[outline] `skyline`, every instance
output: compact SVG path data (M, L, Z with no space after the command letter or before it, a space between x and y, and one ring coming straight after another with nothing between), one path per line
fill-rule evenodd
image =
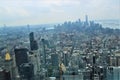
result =
M0 0L1 3L0 8L0 26L3 26L5 24L9 26L15 26L31 24L31 25L38 24L44 24L57 23L67 21L73 21L79 19L79 18L84 21L84 17L86 14L88 15L90 20L115 19L120 19L120 1L118 0L73 0L75 1L71 0L36 0L3 0L5 1Z

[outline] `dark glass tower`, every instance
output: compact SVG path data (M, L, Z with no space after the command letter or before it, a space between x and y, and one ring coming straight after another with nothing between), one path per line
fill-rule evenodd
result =
M28 54L27 56L28 49L24 48L19 48L21 49L16 49L14 50L15 54L15 58L17 67L18 67L18 72L20 69L20 65L24 63L28 63Z
M31 50L37 50L38 49L38 45L36 40L34 38L34 33L32 31L29 35L30 42L30 46Z

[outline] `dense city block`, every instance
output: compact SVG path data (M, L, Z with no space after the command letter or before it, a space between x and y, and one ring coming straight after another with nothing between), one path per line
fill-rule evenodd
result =
M85 21L78 20L73 22L69 21L67 21L61 24L49 25L30 25L14 27L7 27L9 26L0 27L0 80L120 80L120 29L104 28L103 28L102 24L97 23L93 21L89 21L87 14L85 17Z

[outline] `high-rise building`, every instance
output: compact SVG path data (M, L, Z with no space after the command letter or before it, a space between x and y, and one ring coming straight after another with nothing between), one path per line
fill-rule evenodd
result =
M58 54L51 54L51 58L52 66L58 66L59 62Z
M93 57L93 65L95 65L96 61L96 59L94 55Z
M85 71L81 74L83 74L83 80L92 80L91 76L92 78L91 71L89 70L87 71Z
M69 66L68 65L69 62L68 61L69 57L67 53L66 52L63 56L64 58L64 62L65 66Z
M120 66L120 53L118 52L119 53L115 53L116 61L116 66Z
M34 33L32 32L29 34L30 42L34 41Z
M86 14L85 19L85 26L88 26L89 24L88 20L88 16Z
M34 68L33 64L27 63L23 63L20 67L20 74L22 78L30 80L33 80L34 74Z
M31 50L37 50L38 49L38 45L36 40L34 38L34 33L32 31L29 35L30 42L30 46Z
M13 76L12 75L12 60L11 56L9 52L8 51L5 55L5 62L4 63L5 67L4 67L5 69L4 74L5 76L5 80L11 80Z
M5 69L0 69L0 80L11 80L11 76L10 71L6 71Z
M20 65L24 63L28 63L28 54L27 56L28 49L24 48L19 48L21 49L16 49L14 50L15 54L15 58L17 67L18 67L18 72L19 70Z
M34 75L37 75L40 70L40 66L41 62L40 64L40 58L39 51L37 50L33 50L35 51L29 52L32 54L29 54L29 63L33 64L34 66Z
M40 40L42 41L43 50L42 48L43 54L43 63L45 67L46 65L46 56L45 43L45 39Z
M10 71L5 71L5 80L11 80L11 76Z
M112 67L108 67L107 72L107 80L120 80L120 67L114 67L110 66Z
M114 56L110 57L110 66L116 66L116 57L112 57Z
M87 15L85 16L86 22L87 24L88 22L88 16Z
M30 55L29 56L30 64L31 62L34 66L33 70L34 68L34 75L37 75L40 70L40 50L38 48L39 45L38 44L34 37L34 33L32 31L29 35L30 45L31 52L34 54Z
M0 69L0 80L5 80L5 78L4 75L5 77L4 71L1 67Z

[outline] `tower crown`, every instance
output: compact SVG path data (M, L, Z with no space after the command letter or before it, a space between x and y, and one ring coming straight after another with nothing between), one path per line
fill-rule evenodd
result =
M11 59L10 53L7 52L5 55L5 59L6 61L10 61Z

